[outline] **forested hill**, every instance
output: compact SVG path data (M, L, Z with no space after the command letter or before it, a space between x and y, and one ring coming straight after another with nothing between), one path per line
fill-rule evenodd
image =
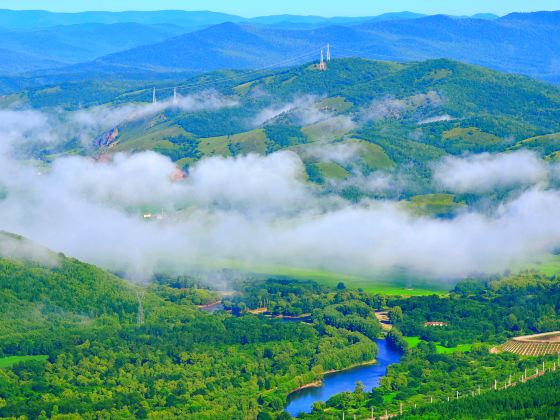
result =
M318 319L316 324L284 322L237 311L235 316L222 311L215 314L207 314L193 306L201 297L216 300L212 292L191 287L170 287L165 283L144 288L143 317L137 317L139 309L136 293L140 288L98 268L45 250L16 235L0 234L0 288L0 418L63 418L67 415L76 418L197 418L255 418L262 410L281 414L289 391L307 383L317 380L325 370L343 368L372 360L376 354L375 338L380 334L380 326L365 303L370 298L363 293L325 290L318 294L316 288L299 288L299 293L314 300ZM292 297L294 287L287 287ZM345 306L339 304L341 300L349 303Z
M238 71L216 72L179 82L157 84L156 92L160 101L171 100L175 85L180 96L199 95L202 90L213 89L219 92L224 105L208 109L190 110L171 106L124 121L109 128L107 137L99 137L89 149L75 150L76 142L71 139L67 148L36 151L44 161L67 151L96 154L106 152L154 150L167 156L186 169L205 156L235 156L251 153L266 154L285 149L297 152L305 162L311 179L320 183L331 178L345 179L352 174L352 166L339 161L319 162L306 152L318 144L358 145L361 150L361 172L367 174L376 170L397 171L406 164L413 179L426 181L430 176L432 162L448 155L528 149L554 161L560 150L560 88L522 76L503 73L445 59L431 60L406 64L358 59L340 59L330 62L327 71L319 71L315 64L254 73ZM60 84L46 89L34 89L7 97L5 101L20 101L47 110L61 106L73 111L80 106L108 105L119 106L130 103L146 104L151 101L152 85L122 82L85 82Z
M0 354L16 354L22 351L33 354L54 350L64 335L56 333L58 329L94 326L96 321L106 316L128 321L135 319L137 308L134 286L98 268L47 250L24 238L5 233L0 233L0 333L1 338ZM40 341L35 338L44 335ZM10 251L7 257L5 251Z

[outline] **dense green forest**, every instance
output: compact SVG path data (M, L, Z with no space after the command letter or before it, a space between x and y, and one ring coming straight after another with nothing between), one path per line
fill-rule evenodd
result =
M256 316L242 311L235 316L223 311L213 314L204 313L193 304L213 300L213 292L176 289L173 284L154 286L145 291L143 307L145 322L137 323L138 305L136 293L139 289L97 268L53 253L52 266L9 258L0 258L1 326L0 354L6 362L0 372L0 417L59 418L64 414L77 413L84 418L161 418L194 416L198 418L252 418L264 410L281 414L288 393L303 384L317 379L323 371L341 368L374 359L377 345L372 341L380 331L378 322L358 308L361 317L335 305L332 310L340 314L340 320L317 320L313 323L296 323Z
M0 259L0 322L0 417L61 418L73 413L87 419L110 418L290 418L283 412L288 394L301 385L320 379L324 371L340 369L376 358L376 339L383 333L373 311L386 309L394 326L386 338L404 353L400 363L390 366L379 387L372 390L357 384L356 389L315 404L312 413L302 415L303 419L338 418L343 414L361 416L398 412L401 402L409 415L440 417L456 411L466 418L477 417L478 410L486 405L509 407L516 413L547 413L558 400L556 393L543 395L545 387L528 394L512 390L487 395L496 380L502 387L509 379L557 361L555 356L532 358L506 353L491 353L490 348L515 335L558 329L560 279L530 271L484 281L469 280L458 283L448 295L400 298L347 289L343 282L332 288L312 281L298 281L287 278L249 278L232 283L236 293L222 298L224 309L210 314L196 307L219 299L218 292L201 288L199 278L158 276L149 288L140 288L98 268L45 250L40 263L5 257ZM480 388L484 391L480 407L466 398L452 405L438 403L456 395L469 396ZM138 320L138 292L143 297L144 320ZM448 322L446 327L424 327L426 321ZM535 384L558 379L542 378ZM16 236L12 240L27 241Z

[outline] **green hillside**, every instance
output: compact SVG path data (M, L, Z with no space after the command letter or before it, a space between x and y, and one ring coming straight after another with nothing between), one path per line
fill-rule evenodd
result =
M20 255L0 258L0 417L5 418L177 418L254 418L262 410L281 414L288 393L302 384L317 380L323 371L342 368L372 360L377 352L374 340L382 331L370 308L364 313L365 302L371 297L363 292L337 292L312 282L299 286L283 280L280 284L291 292L298 287L298 295L306 295L305 305L312 301L319 322L313 324L284 322L247 313L245 306L237 305L233 315L223 311L211 314L198 309L195 304L214 302L217 297L215 292L195 289L188 279L163 279L147 288L140 288L98 268L44 249L20 237L2 233L0 241L19 242L29 257L43 256L40 261L32 262ZM144 322L139 323L137 293L140 289L144 294L143 306ZM342 299L348 304L339 311Z
M78 328L90 329L95 327L101 318L108 317L124 322L130 322L135 319L137 307L134 287L120 279L98 268L58 254L47 251L23 238L0 232L0 242L8 240L7 246L15 250L18 245L14 241L20 242L23 249L34 254L41 254L42 258L37 262L32 262L13 257L0 257L0 341L0 354L40 354L53 351L61 344L72 340L72 331ZM60 329L68 330L68 336L59 333Z
M157 83L158 100L170 100L175 86L180 95L196 94L203 90L214 89L224 102L222 107L193 111L172 106L140 117L132 116L108 133L117 133L108 144L98 140L91 149L71 138L64 148L34 151L44 162L65 153L100 154L124 151L154 150L169 157L185 169L204 157L245 155L250 153L267 154L280 150L290 150L298 154L305 163L310 181L325 185L377 172L399 176L406 172L407 187L384 192L369 192L346 187L341 194L354 200L365 195L406 199L436 192L431 181L432 163L448 155L530 149L549 159L556 159L560 152L560 91L558 87L523 76L502 73L445 59L405 63L381 62L355 58L334 60L324 73L311 64L284 69L258 72L218 71L183 81ZM152 86L125 81L70 83L20 93L16 97L42 109L62 107L72 110L81 104L118 106L129 103L146 104L151 100ZM349 161L341 161L329 156L317 156L316 150L327 145L348 146L355 150ZM2 100L8 104L16 98L8 96Z
M560 374L549 374L523 384L498 392L487 392L480 396L468 397L448 403L438 403L415 410L402 416L397 416L398 419L431 419L461 419L465 418L492 419L506 418L511 419L521 419L532 418L547 419L558 418L560 414L560 395L557 390L560 385Z
M299 122L289 112L265 124L265 129L274 135L267 148L258 147L249 151L269 152L296 144L321 140L334 141L351 134L358 138L378 145L391 156L390 146L382 144L383 140L396 138L402 143L396 147L402 152L405 147L417 150L415 158L420 165L442 154L458 154L468 151L502 151L511 147L512 141L519 142L529 138L560 132L560 90L554 86L521 76L505 74L448 60L431 60L426 62L402 64L353 59L333 61L326 72L319 72L312 66L302 66L272 73L247 83L237 84L241 75L212 74L191 82L192 88L177 88L180 94L193 93L201 82L239 101L240 105L219 110L188 113L168 109L159 122L152 117L144 123L123 127L119 148L155 148L161 140L176 139L168 153L177 158L183 142L196 140L201 157L216 149L209 146L208 142L223 143L223 137L252 132L246 129L252 117L263 109L292 101L303 95L314 95L322 99L316 106L326 114L348 116L359 124L349 131L339 124L329 125L327 121L306 125ZM114 96L113 102L148 100L150 91L133 91ZM52 93L52 105L58 104L62 89ZM253 95L256 90L268 93L261 97ZM172 90L163 90L161 95L170 95ZM135 146L124 146L128 142L134 142ZM234 149L233 154L246 152Z

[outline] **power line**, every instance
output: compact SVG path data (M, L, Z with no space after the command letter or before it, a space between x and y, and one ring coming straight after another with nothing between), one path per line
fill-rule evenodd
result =
M195 81L191 83L181 84L174 87L163 87L157 90L165 92L169 90L182 89L201 88L207 86L216 85L220 83L228 81L235 82L270 69L285 67L298 62L314 57L317 53L313 50L271 64L254 69L238 72L233 75L224 75L220 77L206 81ZM327 61L330 61L331 53L331 46L327 44ZM137 90L133 92L138 94L149 91L149 87L144 89Z

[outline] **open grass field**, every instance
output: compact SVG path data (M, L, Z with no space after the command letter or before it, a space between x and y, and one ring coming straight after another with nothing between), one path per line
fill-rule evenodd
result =
M254 130L228 136L211 137L207 138L199 139L199 143L198 150L205 156L213 156L217 155L224 156L232 156L232 148L242 154L254 153L265 154L267 146L266 145L268 139L264 130L262 129L256 129Z
M413 197L406 205L409 210L418 215L440 215L449 214L461 208L465 207L465 203L457 202L455 200L455 196L451 194L426 194L424 195L418 195Z
M315 124L303 127L301 130L310 142L323 141L330 141L342 138L345 135L351 131L352 127L344 124L339 117L334 117Z
M43 355L37 355L33 356L12 356L0 358L0 368L8 368L18 363L26 361L46 361L49 356Z
M542 257L538 260L521 266L516 268L520 271L525 270L534 270L542 273L548 276L552 276L560 273L560 255L549 254Z
M393 169L396 165L386 153L383 148L376 144L370 143L366 141L352 138L344 142L347 144L353 144L358 145L359 148L358 155L365 166L371 170L386 170Z
M466 352L471 350L473 344L460 344L454 347L445 347L437 343L436 347L438 354L451 354L457 352ZM404 337L409 346L409 347L413 348L419 345L422 340L418 337Z
M378 278L353 275L320 270L314 270L291 267L279 267L269 267L261 272L261 274L269 275L284 276L296 279L305 280L313 280L326 285L334 287L340 282L343 282L347 288L360 288L368 292L399 296L424 296L436 294L442 295L447 293L447 290L434 285L430 286L423 282L414 287L414 283L408 286L406 285L405 281L399 279L389 280L381 280Z
M314 165L320 173L322 178L332 180L339 180L344 179L350 176L350 173L345 169L339 165L333 162L320 162Z
M403 275L396 275L384 278L380 277L341 273L324 270L303 268L298 267L261 265L257 263L247 263L240 261L227 260L223 261L201 261L200 269L203 270L208 267L212 267L216 269L229 269L247 273L248 275L285 277L300 280L312 280L329 286L334 287L340 282L344 283L346 287L355 289L360 288L367 292L406 297L414 296L443 295L447 294L451 286L441 283L431 283L423 279L407 277Z

